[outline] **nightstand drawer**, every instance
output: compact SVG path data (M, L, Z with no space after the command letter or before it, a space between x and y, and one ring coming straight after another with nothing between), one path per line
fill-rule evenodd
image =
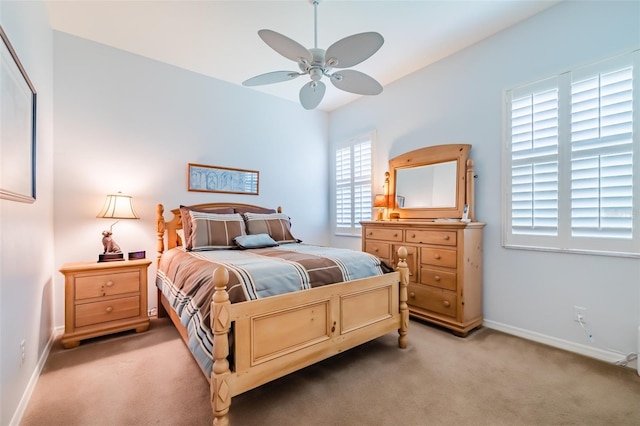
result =
M75 294L75 299L78 300L129 293L138 292L140 283L140 275L139 271L128 271L118 273L81 276L76 277Z
M365 232L367 239L386 240L384 241L398 242L402 241L403 234L402 230L372 228L368 228Z
M429 247L422 247L421 250L421 263L424 264L439 266L451 268L456 268L456 258L457 254L456 250L450 249L439 248Z
M135 296L124 298L76 305L75 310L75 327L81 327L116 320L139 316L140 314L140 300L139 296Z
M390 249L391 245L390 244L374 242L372 241L367 241L365 247L365 252L372 254L380 258L389 259L391 250Z
M423 309L452 317L456 317L457 312L456 303L457 299L455 293L445 290L432 288L420 285L410 285L408 287L408 304Z
M423 284L455 291L457 288L457 277L456 272L426 268L421 268L420 281Z
M432 244L455 246L457 245L456 231L430 231L408 229L406 232L406 241L411 243Z

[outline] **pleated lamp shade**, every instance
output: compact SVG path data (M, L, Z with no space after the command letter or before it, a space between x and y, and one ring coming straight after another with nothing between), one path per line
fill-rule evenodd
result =
M387 207L387 197L383 194L376 194L374 200L374 207L378 208Z
M101 218L126 219L139 219L139 217L136 213L133 206L132 198L131 196L123 195L119 192L118 194L107 195L105 203L102 209L96 217Z

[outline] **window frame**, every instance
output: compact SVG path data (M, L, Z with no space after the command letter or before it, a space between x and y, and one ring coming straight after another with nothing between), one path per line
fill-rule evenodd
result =
M334 223L334 231L335 235L342 236L361 237L362 231L360 221L369 221L373 219L373 212L372 208L373 198L373 156L376 134L374 130L349 139L334 147L332 160L333 164L332 172L333 186L333 199L332 220ZM350 150L352 165L355 146L369 142L369 166L370 174L368 180L361 180L358 185L368 185L368 202L364 200L359 210L353 207L355 203L355 190L356 186L355 177L352 172L349 185L345 185L350 189L351 217L348 226L340 226L338 219L339 213L338 192L339 188L346 186L338 184L338 169L337 158L338 152L346 149Z
M511 249L518 249L563 252L640 258L640 49L631 52L575 69L528 84L504 90L502 162L502 246ZM584 76L594 72L602 74L629 65L633 66L632 141L631 145L632 165L632 201L631 238L621 238L589 236L573 236L571 212L572 204L572 183L571 179L572 167L571 112L572 104L572 76ZM557 78L558 98L558 140L557 153L558 165L557 234L552 236L516 234L512 232L513 223L512 210L513 178L512 139L512 106L510 96L514 93L526 93L527 89L534 93L536 86L544 85Z

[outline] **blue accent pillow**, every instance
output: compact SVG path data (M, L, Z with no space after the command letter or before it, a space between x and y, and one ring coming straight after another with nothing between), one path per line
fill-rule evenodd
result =
M233 241L238 247L242 249L261 248L277 246L280 245L268 235L270 234L261 233L261 234L242 235L235 237Z

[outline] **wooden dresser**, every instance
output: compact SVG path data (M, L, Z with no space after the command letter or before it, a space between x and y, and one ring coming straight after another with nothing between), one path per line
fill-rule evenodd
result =
M371 221L361 222L363 229L362 250L379 257L395 268L397 264L397 251L400 246L406 247L408 254L407 262L409 267L410 275L408 304L411 315L447 328L460 336L466 336L469 331L482 324L482 235L485 224L480 222L442 221Z
M105 262L78 262L64 264L60 270L65 275L65 332L62 338L63 347L70 348L78 346L81 340L102 335L133 329L137 332L147 331L150 322L147 311L147 270L152 260L136 260Z

